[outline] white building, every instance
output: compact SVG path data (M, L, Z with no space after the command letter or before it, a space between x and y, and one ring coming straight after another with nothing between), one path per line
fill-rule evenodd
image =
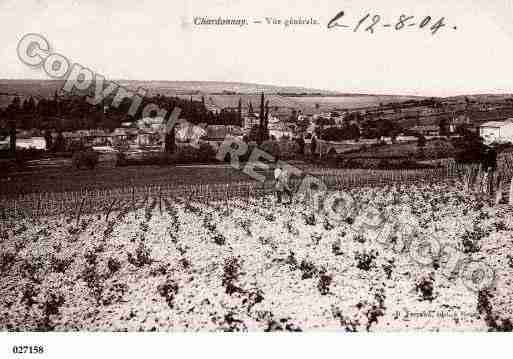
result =
M479 131L480 136L483 138L485 143L489 143L496 142L500 143L509 142L513 143L513 119L509 119L504 121L492 121L484 123L480 126Z
M207 131L201 126L190 123L184 121L179 123L176 128L175 138L180 142L198 142L201 137L206 135Z
M273 124L269 124L269 135L272 136L278 140L285 136L291 138L295 137L294 136L294 130L290 126L285 123L275 123Z
M243 116L243 128L247 130L251 129L254 125L259 124L259 118L253 114L249 114L245 116Z
M5 136L3 139L1 135L0 138L0 150L8 150L10 147L10 136Z
M153 118L148 117L141 119L137 122L137 127L141 129L161 130L165 121L163 117L158 116Z
M42 150L46 149L46 142L44 138L42 137L32 137L28 138L23 138L17 139L16 144L16 148L30 149L30 148L34 149L38 149ZM3 145L2 141L1 143L0 141L0 147L4 147L9 148L11 142L7 142L8 146ZM10 136L6 138L10 141Z

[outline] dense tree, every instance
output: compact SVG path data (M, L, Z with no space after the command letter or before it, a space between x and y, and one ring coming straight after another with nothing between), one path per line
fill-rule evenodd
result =
M237 125L242 126L243 121L242 116L242 100L243 99L239 98L238 107L237 115L238 117L238 121Z
M65 140L63 135L62 132L59 132L56 138L55 143L53 147L53 150L56 152L61 152L65 151Z
M359 128L356 124L352 124L348 125L347 124L341 127L329 127L323 130L321 134L321 139L329 141L357 140L360 138L360 132Z
M260 107L259 118L259 124L257 140L257 144L259 145L263 143L269 137L268 124L269 106L268 101L266 104L265 102L265 97L263 92L261 95Z
M165 152L174 153L176 150L175 135L176 137L176 128L174 127L168 132L166 132L164 141L165 151Z
M298 113L296 109L292 109L291 114L289 118L289 121L292 122L296 122L298 118Z
M425 156L424 149L426 145L426 141L427 143L425 136L421 134L419 134L418 133L417 138L418 158L424 158Z
M268 132L263 134L263 138L262 136L262 132L260 126L261 125L254 125L250 130L249 134L247 136L247 142L257 142L261 141L261 143L269 139L269 134Z
M398 129L396 125L391 121L387 119L379 121L378 120L377 133L377 137L391 137L394 132Z
M300 121L298 121L297 126L297 130L299 133L303 133L307 130L310 125L310 121L308 119L304 119Z
M312 138L310 148L312 156L313 155L314 155L316 151L317 147L317 141L315 136L313 137Z
M21 106L21 102L20 97L16 96L15 96L9 106L13 114L16 114L20 112Z
M449 121L445 118L441 118L443 119L440 119L439 124L440 135L443 136L448 136L450 133L449 125Z
M325 126L333 126L337 124L333 118L322 117L318 117L315 122L318 127L319 125L322 129Z
M418 148L422 148L426 146L426 141L427 143L425 136L421 134L420 133L417 137L417 146Z
M112 102L114 95L107 98L99 104L93 105L87 102L86 94L76 94L60 96L56 92L52 98L42 98L37 102L32 98L28 98L21 103L20 97L15 97L8 107L10 113L20 128L27 129L35 128L44 129L55 129L66 131L81 129L104 128L112 129L121 126L121 122L130 121L135 121L143 117L142 109L151 102L161 108L170 109L168 116L176 106L182 108L181 117L194 124L203 123L210 125L241 125L241 111L224 109L218 113L206 110L204 99L200 101L195 101L191 98L187 100L176 97L157 96L144 98L136 114L129 117L128 113L132 102L125 100L117 107L109 106ZM104 106L108 108L104 114Z
M304 154L305 142L304 138L301 136L296 139L296 143L298 144L298 153L300 154Z
M13 119L12 115L10 115L8 110L8 118L9 130L10 142L10 146L9 148L11 153L14 154L16 151L16 123L15 119Z
M281 152L279 144L277 141L266 140L266 141L261 144L260 148L267 153L272 155L276 161L280 158Z
M49 132L47 129L44 133L45 145L45 146L47 150L51 150L53 146L53 141L50 130Z
M354 123L358 124L362 122L364 118L363 119L363 115L359 112L349 112L344 118L344 123L347 125Z

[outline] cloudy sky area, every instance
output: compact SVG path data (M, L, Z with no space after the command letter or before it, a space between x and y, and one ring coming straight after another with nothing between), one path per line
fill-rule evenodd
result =
M86 1L56 0L0 0L0 78L46 78L41 69L32 69L21 63L16 56L16 45L23 35L31 32L44 34L54 50L112 79L228 81L309 87L359 93L406 94L441 96L476 93L513 93L513 1L509 0L395 0L391 1L347 0L301 0L210 0L147 1L139 0ZM365 13L379 14L392 25L401 14L415 15L418 21L428 14L437 19L444 16L448 25L433 37L427 29L409 28L399 31L379 27L375 34L339 29L328 30L325 25L339 10L346 10L346 23L353 26ZM321 26L286 27L251 24L247 27L198 27L191 23L194 16L246 18L250 21L268 16L283 18L311 16L320 20Z

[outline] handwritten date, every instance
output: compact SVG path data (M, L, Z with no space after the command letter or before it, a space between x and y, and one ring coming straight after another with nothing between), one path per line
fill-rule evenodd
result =
M341 28L350 29L354 32L362 31L373 34L380 28L390 28L399 31L408 28L426 29L433 35L437 34L441 29L448 26L445 17L435 19L430 16L426 16L422 18L417 18L414 16L402 14L392 22L388 22L383 19L381 15L377 14L372 15L369 13L358 19L354 25L348 25L345 21L346 14L345 11L340 11L337 15L332 18L327 25L328 29ZM457 29L457 26L452 26L453 31Z

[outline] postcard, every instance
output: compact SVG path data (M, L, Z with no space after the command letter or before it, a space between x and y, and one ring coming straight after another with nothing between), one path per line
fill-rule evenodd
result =
M124 1L8 0L0 2L0 223L0 331L5 333L138 332L186 333L193 332L375 332L382 333L471 332L504 332L513 330L513 83L510 79L513 31L512 1L322 1L304 0ZM49 348L23 340L7 349L13 357L44 355Z

